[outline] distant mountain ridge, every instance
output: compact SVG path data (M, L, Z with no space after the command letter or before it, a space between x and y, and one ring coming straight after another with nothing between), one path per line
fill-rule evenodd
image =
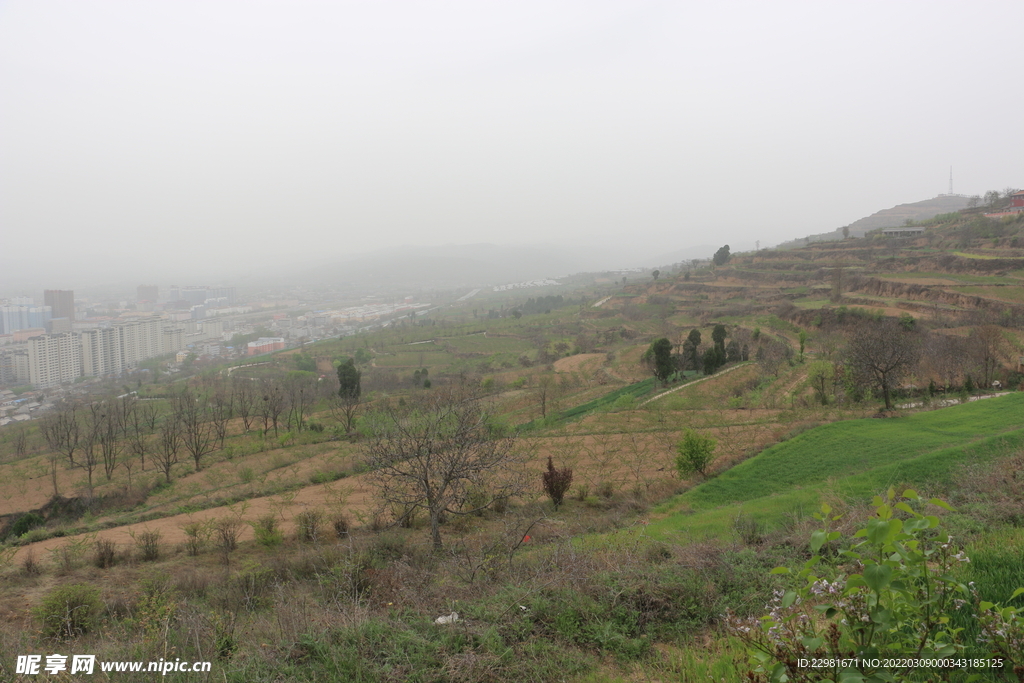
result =
M848 225L850 237L863 237L866 233L876 229L898 227L905 225L907 220L916 221L923 221L940 214L955 212L967 208L969 198L965 196L951 195L939 195L934 198L912 203L901 204L891 208L878 211ZM778 244L776 248L784 249L798 247L810 242L825 242L843 239L843 227L828 232L810 235L805 238L799 238Z
M955 195L940 195L934 198L917 202L898 205L889 209L879 211L867 217L859 219L849 225L850 235L860 237L872 230L883 228L898 227L904 225L907 220L917 221L929 219L937 215L961 210L967 208L968 202L968 197ZM842 227L837 230L841 235Z

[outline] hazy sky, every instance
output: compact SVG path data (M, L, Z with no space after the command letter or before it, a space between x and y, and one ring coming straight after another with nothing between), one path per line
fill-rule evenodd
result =
M484 1L340 2L0 0L0 266L8 274L42 274L56 286L73 286L81 275L67 264L86 262L91 272L154 280L223 273L398 244L471 243L651 244L653 252L709 243L766 244L839 227L877 210L946 192L950 165L957 193L1024 185L1019 2L828 2Z

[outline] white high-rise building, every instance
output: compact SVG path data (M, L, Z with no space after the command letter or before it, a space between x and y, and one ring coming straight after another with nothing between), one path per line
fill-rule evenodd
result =
M97 328L81 332L82 352L82 371L85 376L101 376L120 373L124 368L121 346L119 328Z
M49 335L41 335L27 339L29 383L38 388L50 388L65 382L71 382L82 375L82 364L81 343L78 335L71 333Z

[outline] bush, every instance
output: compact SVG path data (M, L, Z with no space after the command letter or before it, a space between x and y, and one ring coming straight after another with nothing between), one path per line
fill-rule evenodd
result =
M135 542L142 561L156 561L159 557L159 541L162 534L158 531L149 531L147 530L137 534L131 531L130 534Z
M45 523L45 519L41 516L35 513L29 512L18 518L11 527L7 536L17 538L23 535L33 528L40 526Z
M706 437L691 429L687 429L677 447L678 454L676 458L676 466L682 478L695 472L705 476L708 468L714 460L714 452L717 442L712 438Z
M296 515L296 533L297 537L300 541L313 542L319 540L321 527L323 523L324 516L322 511L314 509L301 512Z
M350 523L348 517L343 513L337 513L333 518L332 523L336 534L339 539L343 539L347 537L350 529Z
M241 533L242 522L237 518L227 516L217 519L212 525L213 532L217 535L218 544L226 559L227 554L237 549L238 539Z
M266 547L271 548L276 547L283 542L283 534L278 527L278 520L275 514L271 513L260 517L256 522L249 522L253 529L255 538L257 542Z
M181 527L186 536L185 545L186 551L189 556L198 556L204 548L210 537L212 530L209 524L204 522L188 522Z
M768 616L745 619L731 615L727 622L731 632L752 647L750 680L812 680L905 681L920 673L910 657L894 667L872 664L872 659L858 661L859 655L891 652L955 658L966 655L969 646L963 642L951 616L975 603L986 651L1005 658L1008 670L1021 663L1020 645L1024 640L1024 608L1003 607L981 600L975 589L957 580L955 567L970 560L940 527L939 517L921 513L926 504L911 488L898 498L890 488L886 498L875 496L875 516L852 537L857 542L840 555L853 561L854 573L846 575L833 565L835 554L828 546L842 537L829 526L839 519L825 503L815 516L824 526L810 536L810 549L813 556L795 573L785 566L772 571L778 574L796 574L793 590L777 591ZM814 679L807 678L797 662L801 657L836 662L827 669L816 670ZM926 503L952 510L944 501L932 499ZM841 664L843 658L853 657L854 665ZM1009 596L1011 600L1024 592L1022 587Z
M552 458L549 455L546 473L542 473L542 479L544 491L550 498L556 510L562 504L565 493L568 491L572 483L573 475L572 469L568 468L558 469L554 467Z
M103 606L99 596L99 589L85 584L69 584L54 588L45 596L35 612L42 625L42 632L45 637L57 639L68 639L76 637L87 632L94 626Z

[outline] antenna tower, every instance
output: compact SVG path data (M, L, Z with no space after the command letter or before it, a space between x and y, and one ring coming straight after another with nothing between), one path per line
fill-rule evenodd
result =
M953 194L953 182L952 167L950 167L949 187L948 194L952 196Z

